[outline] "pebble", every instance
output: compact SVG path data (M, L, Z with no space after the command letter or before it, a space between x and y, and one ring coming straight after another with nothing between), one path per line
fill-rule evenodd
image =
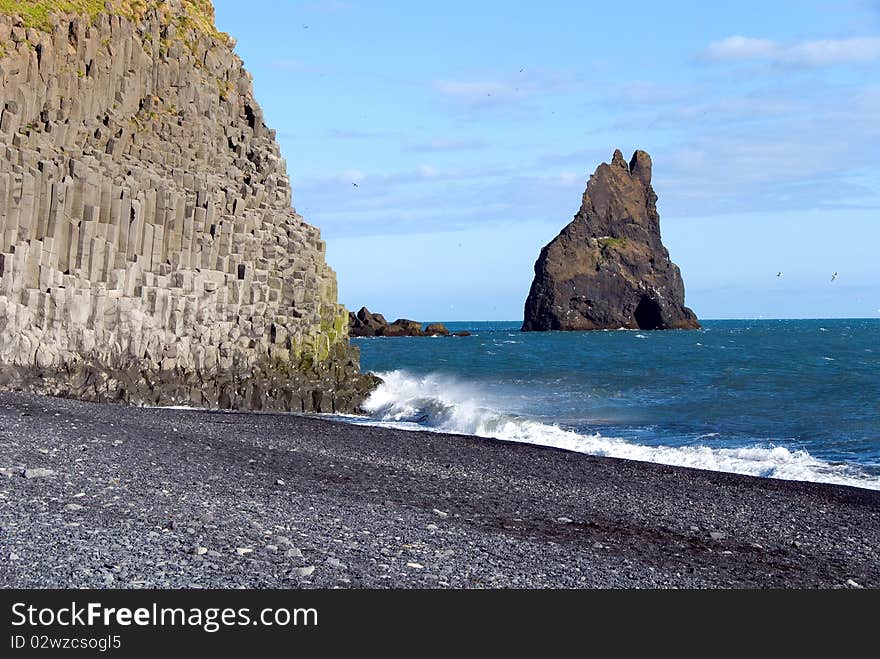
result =
M252 553L253 550L251 548L239 547L235 550L238 555L243 556Z
M282 487L285 486L285 481L282 479L278 479L275 481L275 485L278 486Z
M29 479L36 478L49 477L55 475L56 472L53 470L45 468L32 468L30 469L25 469L23 473L24 478Z
M302 551L294 546L286 551L285 556L288 558L299 558L303 557Z
M307 577L313 574L315 570L315 566L306 566L308 567L295 568L291 573L299 577Z
M200 556L208 553L208 549L206 547L200 546L196 546L198 547L193 548L192 553L195 555Z
M347 569L347 565L334 557L327 558L326 564L331 567L335 569Z

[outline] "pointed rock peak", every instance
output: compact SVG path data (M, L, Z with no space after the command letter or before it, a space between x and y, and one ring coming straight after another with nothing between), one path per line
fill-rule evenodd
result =
M639 179L644 186L650 185L652 176L652 161L650 156L647 152L640 150L636 150L633 155L629 167L631 174Z
M660 236L660 218L656 208L657 195L651 186L651 159L645 151L636 151L629 165L623 159L620 151L616 151L611 164L602 163L590 179L579 210L573 219L540 253L534 267L535 275L525 304L523 331L629 329L694 329L700 326L695 314L685 306L684 284L679 270L672 262Z

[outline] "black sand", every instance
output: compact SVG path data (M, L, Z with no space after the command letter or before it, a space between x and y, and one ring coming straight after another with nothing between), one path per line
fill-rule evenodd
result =
M0 394L0 586L6 587L714 587L880 587L880 492L817 484L789 482L599 458L550 449L465 437L361 427L308 417L127 408L16 394ZM23 469L50 468L55 474L26 473Z

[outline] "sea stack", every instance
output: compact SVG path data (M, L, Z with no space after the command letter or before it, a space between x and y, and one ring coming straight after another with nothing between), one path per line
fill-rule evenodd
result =
M318 231L293 210L285 161L253 93L251 77L234 51L234 40L216 29L209 0L120 0L76 4L84 13L46 15L46 2L5 3L0 20L0 387L98 401L258 410L355 411L374 380L359 373L357 352L348 342L348 313L337 301L336 276L325 261L325 246Z
M590 178L579 210L572 221L542 250L534 266L535 274L525 306L522 331L619 329L696 329L700 327L694 312L684 306L684 286L679 269L671 260L661 241L656 195L651 185L652 161L646 152L637 150L628 164L619 150L615 150L611 164L602 162Z

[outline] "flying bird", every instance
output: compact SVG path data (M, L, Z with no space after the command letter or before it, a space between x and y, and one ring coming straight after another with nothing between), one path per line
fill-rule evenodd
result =
M838 273L836 272L834 272L832 276L831 281L832 282L836 280L838 276Z
M356 188L358 188L359 187L357 183L356 182L352 182L352 185Z
M782 273L781 271L776 274L777 278L782 278L783 276L783 271Z

